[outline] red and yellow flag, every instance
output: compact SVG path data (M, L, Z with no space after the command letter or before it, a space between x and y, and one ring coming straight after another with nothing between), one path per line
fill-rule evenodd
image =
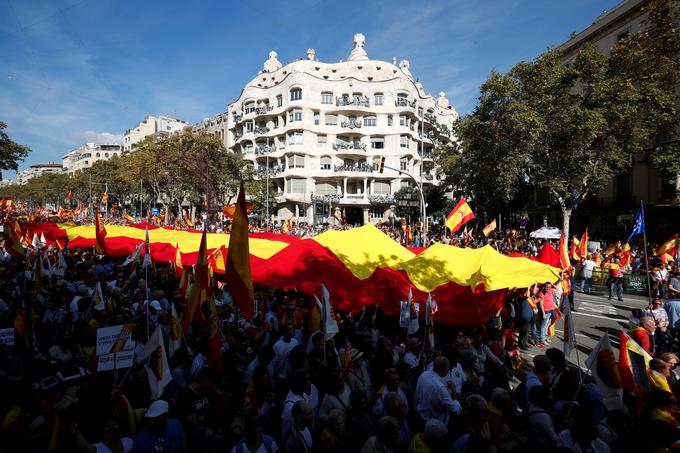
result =
M654 250L654 254L657 256L661 256L666 253L668 253L675 257L677 249L680 236L680 233L676 233Z
M578 253L580 258L584 258L586 257L588 252L587 248L588 240L588 228L586 227L585 231L581 239L579 246Z
M3 197L5 198L0 199L0 212L4 212L6 210L11 210L13 206L13 198L11 197Z
M485 237L488 237L490 233L496 229L497 227L496 219L493 219L490 223L483 228L483 233Z
M95 248L95 252L100 255L105 255L106 253L105 238L107 233L105 228L100 218L99 210L97 208L95 211L95 227L96 235Z
M25 257L25 251L22 245L21 234L21 230L16 220L11 224L7 223L4 225L5 241L5 250L12 256L16 258L21 258Z
M108 192L105 191L103 194L101 202L103 205L107 204L108 200Z
M184 220L187 226L190 227L194 227L193 222L192 222L188 212L186 211L184 211Z
M225 205L222 210L223 214L229 218L233 218L234 212L236 208L236 205ZM248 213L251 213L254 208L254 205L247 205L246 208Z
M210 280L207 252L207 230L204 229L202 235L196 266L196 276L195 280L191 286L191 289L187 298L187 306L181 316L182 331L186 335L195 317L199 316L204 319L200 310L201 304L210 298L212 293L212 286Z
M457 231L466 223L471 220L475 218L475 216L470 207L467 203L465 198L461 198L461 199L451 212L447 217L444 225L450 229L451 233L455 233Z
M570 259L577 261L579 260L579 240L574 236L572 236L572 239L569 253Z
M567 249L566 240L563 233L562 233L560 238L559 249L560 265L563 270L569 269L571 266L570 259L570 255Z
M134 217L133 217L127 213L123 215L123 218L129 223L134 223L135 221Z
M232 296L234 301L245 318L250 320L253 316L254 306L254 294L250 264L248 230L248 222L245 198L245 190L241 182L237 203L237 208L234 213L230 236L225 274L229 292Z
M220 273L224 273L226 269L226 263L227 251L224 245L219 248L214 250L209 259L209 264L212 270Z

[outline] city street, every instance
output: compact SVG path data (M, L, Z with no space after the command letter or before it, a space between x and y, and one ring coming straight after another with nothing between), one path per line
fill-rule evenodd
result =
M568 359L570 363L576 365L580 363L581 369L586 370L585 360L605 332L609 334L612 346L617 350L619 343L619 330L628 330L628 319L633 308L643 308L647 306L647 298L641 296L624 294L624 301L608 300L606 295L601 289L594 294L575 293L575 304L576 310L573 314L573 321L576 333L575 337L578 351L574 350ZM563 327L564 323L563 318L556 323L556 334L553 338L550 346L563 350ZM523 353L526 361L530 365L530 359L546 350L533 347L528 351ZM615 354L618 356L618 350Z

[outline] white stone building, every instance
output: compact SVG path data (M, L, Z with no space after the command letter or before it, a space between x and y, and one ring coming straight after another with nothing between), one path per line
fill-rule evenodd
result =
M43 164L36 164L29 166L29 168L21 172L17 173L16 182L19 184L25 184L29 180L41 176L45 174L54 173L62 173L63 167L61 163L56 163L50 162Z
M162 115L157 116L148 116L134 128L127 130L124 135L123 151L126 153L132 152L138 143L148 136L156 134L170 134L181 131L189 125L185 121Z
M408 60L390 62L368 59L363 34L356 34L348 61L324 63L317 60L313 49L308 49L307 58L283 65L271 51L262 71L245 86L237 100L229 105L225 144L231 150L242 153L254 166L259 176L273 180L276 209L271 212L280 220L297 217L302 221L317 223L332 216L334 212L345 212L348 223L369 223L389 218L393 212L395 191L412 183L407 175L386 168L382 174L377 171L378 158L383 157L385 165L411 174L422 184L437 184L440 177L432 159L432 151L436 145L452 141L452 123L459 116L442 93L437 97L428 94L411 73Z
M96 162L100 160L107 160L116 155L121 155L122 151L122 145L118 144L102 144L88 143L75 149L66 154L62 159L63 171L72 176L76 172L90 167Z

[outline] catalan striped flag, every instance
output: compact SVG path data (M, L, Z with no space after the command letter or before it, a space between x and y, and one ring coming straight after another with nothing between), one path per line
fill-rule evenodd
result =
M495 218L490 223L483 228L483 233L485 237L488 237L490 233L494 231L497 227L497 223Z
M562 232L560 239L559 245L559 249L560 265L563 270L569 269L571 267L569 251L568 252L567 247L566 240Z
M444 224L450 229L451 233L455 233L467 222L475 218L474 214L467 202L465 198L461 198L457 205L453 209L447 217Z
M250 263L248 231L248 222L244 187L241 183L231 228L225 275L229 291L240 311L246 319L252 319L254 307L254 295Z

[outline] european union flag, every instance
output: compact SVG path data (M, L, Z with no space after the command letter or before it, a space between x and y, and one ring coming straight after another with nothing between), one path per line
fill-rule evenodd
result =
M627 244L634 235L640 234L645 232L644 209L643 203L641 201L640 209L636 214L632 230L629 236L626 241Z

